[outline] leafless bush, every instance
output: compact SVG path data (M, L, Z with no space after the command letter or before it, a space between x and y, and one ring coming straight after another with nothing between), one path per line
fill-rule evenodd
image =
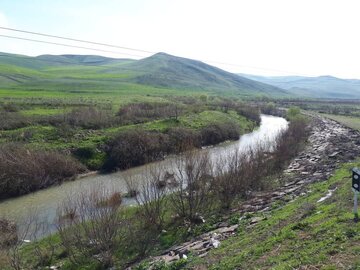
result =
M126 197L133 198L135 198L139 193L139 186L138 179L135 179L135 177L130 175L124 175L124 179L126 184L126 188L127 192L126 193Z
M71 177L80 172L85 171L85 169L80 163L73 159L53 151L33 150L26 149L22 146L14 144L5 144L0 146L0 197L13 196L28 193L52 185L60 183L64 180Z
M31 124L31 120L27 117L17 112L4 112L0 111L1 116L0 119L0 130L7 130L19 128L24 127L30 124Z
M235 140L239 139L240 133L239 128L237 124L232 122L228 122L226 123L215 123L203 128L200 132L201 134L201 144L204 145L214 145L227 140Z
M107 127L115 124L116 119L113 115L111 110L107 109L97 108L92 106L90 107L81 107L73 109L72 111L64 115L65 122L71 126L78 126L86 128L90 128L95 129Z
M211 162L207 153L198 154L195 152L187 152L176 160L174 165L175 171L174 177L177 185L173 190L173 192L170 197L171 202L175 212L181 217L192 222L197 222L200 214L205 214L210 207L212 199L211 196L211 187L213 179Z
M0 221L0 230L1 234L0 241L0 250L5 254L6 261L5 263L13 269L17 270L24 269L30 269L33 267L45 266L49 264L55 252L55 246L50 238L42 241L40 245L38 237L42 235L48 230L48 226L44 223L40 221L38 213L34 210L30 210L26 218L16 223L3 218ZM32 256L26 258L22 250L29 240L32 242L32 247L30 251Z
M300 116L293 119L290 123L288 129L282 132L277 136L276 140L276 144L275 148L273 152L273 169L276 171L283 169L286 164L298 153L306 139L308 135L308 131L307 127L309 122L304 118Z
M169 129L167 133L169 137L169 147L171 152L174 153L179 153L184 152L193 148L199 147L201 146L201 142L200 135L199 133L190 129L179 127L175 127L177 128L173 128Z
M212 105L213 106L225 112L228 112L229 110L233 110L237 112L237 113L246 117L251 120L252 120L257 123L260 123L260 112L258 107L249 105L238 101L234 101L229 99L223 98L219 101L213 102Z
M139 210L140 214L144 219L145 223L150 226L154 227L160 231L162 229L164 221L164 217L167 206L167 201L165 197L167 190L167 181L170 179L166 179L164 172L165 170L157 165L148 166L144 181L139 184L139 193L136 199L140 206ZM160 183L165 183L164 185L160 185Z
M168 147L168 135L157 132L149 132L142 130L132 130L130 131L120 133L107 144L108 152L108 159L104 166L104 169L109 170L116 168L123 169L144 164L152 161L161 159L169 152Z
M223 208L227 209L231 207L232 203L241 193L245 193L249 186L249 180L251 180L247 178L247 171L248 160L244 152L235 151L224 157L217 160L215 168L216 170L216 176L213 185L214 192L216 195L222 207Z
M134 123L139 123L156 119L171 118L177 119L182 112L183 111L182 107L174 103L152 103L149 102L145 103L134 103L125 105L120 108L117 114L119 118L121 123L125 124Z
M251 148L234 151L228 154L227 156L219 158L215 161L215 177L213 185L214 192L218 199L222 208L227 209L231 207L233 201L240 197L241 198L246 198L250 192L263 189L265 186L267 177L271 174L272 166L271 158L268 151L266 144L259 144L256 146Z
M71 261L75 264L81 264L84 260L91 260L99 262L103 267L109 267L113 265L114 261L114 253L120 243L121 243L123 234L121 232L123 228L124 221L121 215L119 203L103 203L110 202L113 195L103 188L98 188L86 193L82 193L75 198L69 198L58 210L58 231L62 245L65 249Z

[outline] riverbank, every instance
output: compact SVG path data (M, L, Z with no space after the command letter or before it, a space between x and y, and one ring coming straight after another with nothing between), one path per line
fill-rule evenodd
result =
M0 216L5 216L10 219L22 221L30 211L26 206L30 206L38 211L43 220L48 224L53 224L59 204L69 198L88 190L107 187L108 190L116 192L127 193L127 186L125 178L131 178L139 179L149 169L147 165L135 167L130 169L109 174L96 174L95 172L87 177L81 177L75 181L65 182L62 185L50 187L30 194L0 202ZM224 156L238 148L247 148L252 142L255 147L258 141L274 138L281 129L286 128L287 122L282 118L267 116L263 116L264 120L259 128L252 133L241 137L239 141L226 143L210 148L197 151L204 152L208 152L211 157L217 157ZM163 160L148 165L159 165L165 170L171 171L177 156L170 156ZM126 205L135 203L133 199L123 198L123 204Z
M118 128L107 128L99 130L87 130L87 135L60 137L46 129L32 130L33 127L19 129L20 134L14 130L0 131L0 166L4 173L0 177L0 197L5 198L18 196L57 185L69 180L74 180L76 173L66 174L66 170L70 161L79 168L84 164L90 171L98 170L106 172L133 167L161 159L170 154L178 154L191 148L199 148L205 145L214 145L229 140L236 140L244 133L252 130L257 126L256 122L244 116L233 110L229 110L225 112L218 108L210 109L204 105L198 113L189 112L176 118L156 120L134 125L124 125ZM58 162L50 166L41 166L41 175L36 167L44 158L34 163L30 156L48 156L47 160ZM63 171L66 177L57 177L54 182L51 172L54 167ZM19 144L20 136L29 136ZM88 136L98 138L93 141L88 142ZM50 127L53 131L57 130L61 127ZM102 139L98 141L100 133L103 133ZM82 172L87 168L83 167L77 172ZM9 169L14 165L17 169ZM7 151L13 148L17 151ZM7 152L13 152L10 156ZM59 162L64 160L69 162Z
M188 242L173 247L165 251L161 256L151 259L146 265L161 261L172 262L182 259L182 254L190 255L190 260L182 263L197 269L206 269L210 266L214 269L230 269L239 268L253 269L262 265L273 268L276 261L285 259L281 255L280 248L288 250L291 244L284 238L275 245L267 246L267 241L277 240L271 238L273 234L266 235L266 231L270 230L275 234L285 232L285 228L293 233L299 226L312 227L312 222L304 221L304 210L310 216L318 211L316 203L331 190L339 202L343 201L341 193L346 192L349 199L350 185L344 178L349 176L348 170L352 166L359 166L360 163L347 165L335 174L336 170L342 167L343 163L353 161L360 156L360 133L339 124L334 121L319 117L315 117L307 146L293 161L284 172L280 179L283 185L274 191L253 193L251 198L232 210L232 215L223 216L221 221L215 225L214 229ZM333 212L332 216L334 221L344 215L349 222L351 218L351 203L347 201L347 208L340 212L336 211L338 217ZM302 260L288 262L294 267L302 265ZM221 247L217 250L213 244L215 240L221 242ZM319 218L329 213L329 208L325 208ZM257 250L253 256L246 256L247 252L254 252ZM291 214L297 217L295 221L290 218ZM325 260L316 256L316 260ZM298 231L305 232L301 227ZM286 223L284 218L291 221ZM347 228L343 226L340 231ZM322 250L319 254L325 254Z

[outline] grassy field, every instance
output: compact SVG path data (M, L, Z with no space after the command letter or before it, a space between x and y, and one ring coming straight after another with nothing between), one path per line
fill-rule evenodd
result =
M346 126L355 129L360 130L360 117L356 117L339 115L327 114L323 114L323 116L334 120L345 125Z
M285 205L276 204L271 212L265 215L265 220L260 222L254 227L249 225L249 219L240 221L241 226L236 236L222 242L220 248L213 250L203 259L196 258L188 265L197 269L275 269L279 270L292 269L360 269L360 259L358 255L360 250L360 226L353 221L352 206L353 191L351 191L350 168L360 166L360 162L343 165L330 180L310 185L308 193ZM337 187L332 197L320 203L319 199L327 194L328 190Z

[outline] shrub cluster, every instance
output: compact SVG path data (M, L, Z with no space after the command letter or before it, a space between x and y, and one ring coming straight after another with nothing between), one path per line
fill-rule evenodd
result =
M295 156L299 151L303 145L310 131L306 128L308 123L307 119L299 115L300 116L293 117L289 124L288 129L279 134L279 135L276 139L276 144L275 148L273 152L273 166L275 170L279 170L283 169L287 162L289 160Z
M107 143L106 150L108 157L103 169L106 170L112 170L116 168L123 169L144 164L150 162L161 159L170 154L176 154L203 145L213 145L228 140L235 140L239 138L240 134L239 127L234 123L228 122L226 123L218 123L205 127L199 131L195 131L185 128L171 128L166 133L145 131L141 129L128 131L120 133Z
M31 122L29 118L20 114L21 113L15 112L0 111L1 116L0 119L0 130L9 130L24 127L30 124Z
M78 173L85 171L85 168L77 161L69 157L54 151L34 150L30 150L15 144L4 144L0 146L0 197L10 197L24 194L53 185L60 183L66 179L72 177Z
M223 111L226 112L229 110L233 110L237 112L239 114L257 123L260 123L261 119L260 118L260 112L258 107L249 105L242 102L236 102L231 100L225 99L223 99L223 100L212 103L212 104L215 108L219 108Z
M146 103L134 103L125 105L120 108L117 114L119 118L120 123L124 124L135 123L140 123L148 121L153 120L164 118L173 118L177 119L177 117L181 114L183 110L180 106L173 103L152 103L148 102Z
M200 132L201 138L201 144L204 145L214 145L227 140L235 140L239 139L240 133L240 131L238 125L232 122L228 122L226 123L215 123L203 128Z

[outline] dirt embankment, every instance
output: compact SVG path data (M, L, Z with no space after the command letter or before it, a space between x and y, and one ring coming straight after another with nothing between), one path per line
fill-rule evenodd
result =
M360 132L347 128L337 122L317 116L313 120L307 146L290 164L282 176L283 185L278 189L271 191L254 193L250 199L246 201L232 212L243 214L245 213L264 212L271 210L271 204L277 201L289 201L306 192L308 184L313 182L326 181L333 173L340 163L349 162L360 156ZM204 234L188 242L173 247L166 251L160 256L153 258L153 261L163 260L167 262L178 260L191 251L192 253L201 257L206 256L208 251L218 245L223 240L234 235L239 225L229 225L226 221L218 224L215 230ZM254 225L263 218L255 217L251 219L250 224Z

